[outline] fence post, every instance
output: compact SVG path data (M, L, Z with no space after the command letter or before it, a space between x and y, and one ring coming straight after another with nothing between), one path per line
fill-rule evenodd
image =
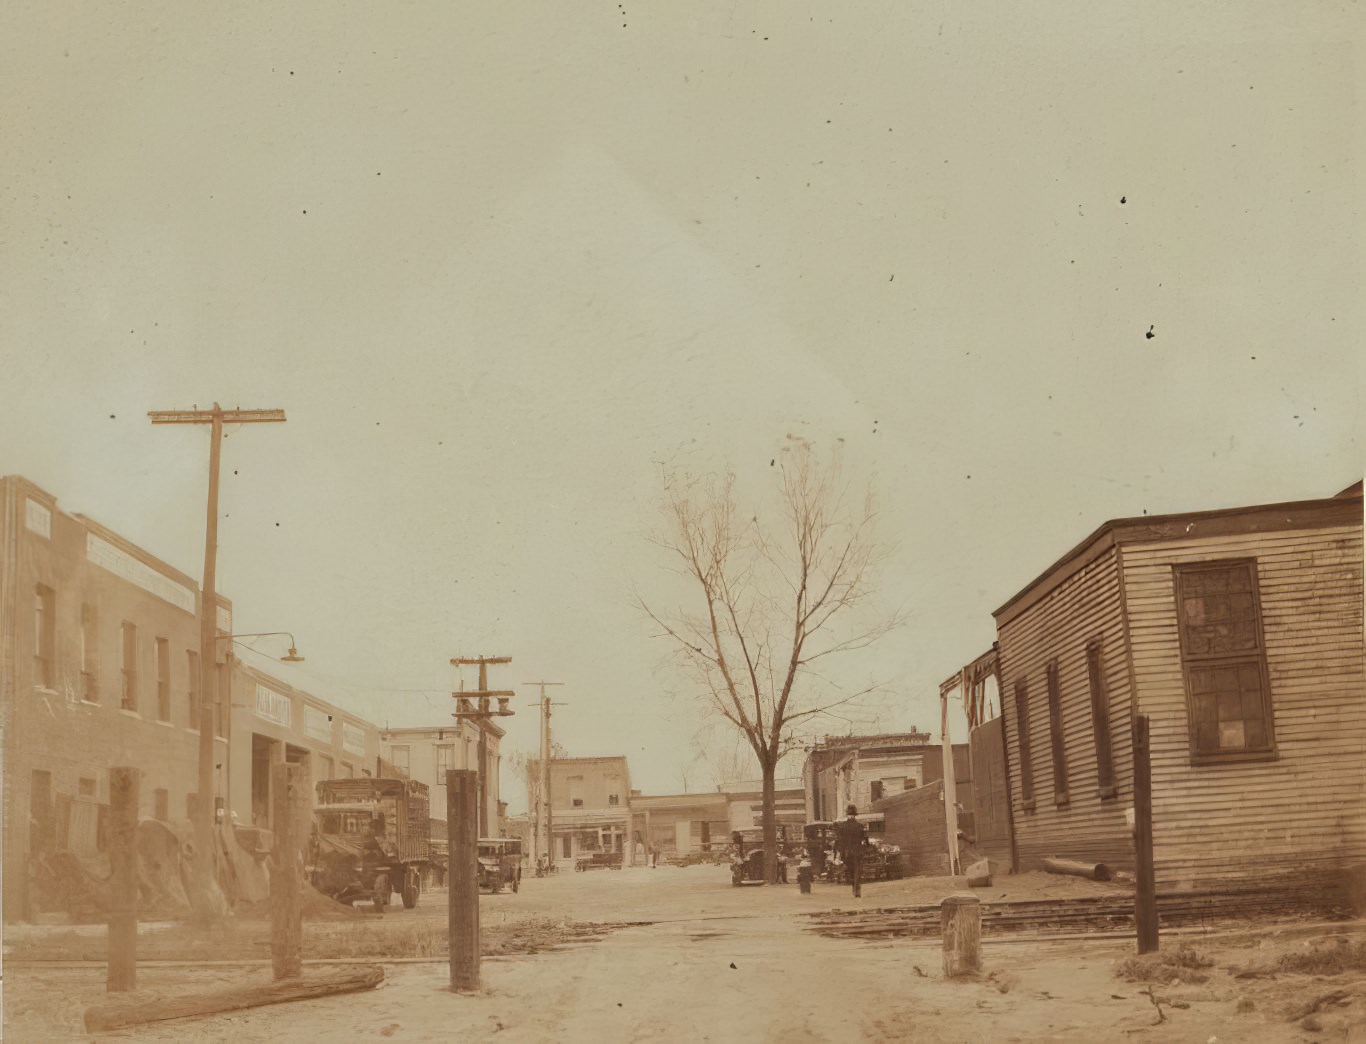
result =
M1134 790L1134 843L1136 870L1135 917L1137 933L1137 949L1140 954L1157 951L1159 947L1155 884L1152 825L1152 803L1149 719L1146 715L1137 715L1133 722Z
M110 770L110 826L109 837L111 898L108 934L107 992L129 991L136 988L138 888L136 836L139 799L140 772L135 767L117 767Z
M450 986L454 992L471 992L480 989L480 950L477 842L479 784L478 773L472 770L448 770L446 775L448 854L448 925L450 949Z
M951 978L977 972L981 968L980 945L980 934L981 914L980 902L976 896L949 896L941 902L941 925L943 940L943 962L945 978Z

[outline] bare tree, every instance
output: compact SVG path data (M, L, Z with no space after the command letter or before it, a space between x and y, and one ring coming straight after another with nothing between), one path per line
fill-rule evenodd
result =
M694 677L707 708L738 731L755 754L761 772L765 879L776 879L777 831L774 807L776 770L784 756L801 745L801 728L814 717L871 692L872 687L852 692L842 690L821 672L827 657L866 647L897 624L897 614L879 615L868 623L862 611L874 590L877 570L887 552L874 535L876 512L871 492L851 507L837 458L823 465L809 442L789 435L777 466L780 514L771 522L738 510L733 473L691 479L666 475L663 503L664 532L654 539L693 592L677 612L661 612L638 598L638 604L674 643L676 656Z

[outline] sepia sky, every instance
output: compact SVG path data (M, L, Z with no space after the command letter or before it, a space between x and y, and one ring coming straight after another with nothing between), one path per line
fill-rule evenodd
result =
M883 605L906 607L908 625L838 672L849 686L884 679L890 693L818 731L935 725L938 682L991 645L994 609L1107 518L1329 496L1362 476L1361 14L1351 3L692 3L86 4L41 1L8 5L0 66L0 464L197 577L202 563L207 430L150 426L146 411L211 405L286 409L289 423L232 430L224 445L219 587L235 602L237 631L291 630L308 662L279 676L384 724L444 723L458 655L513 655L494 687L557 679L555 736L573 755L627 754L635 786L659 794L711 786L684 680L660 666L665 648L631 604L631 589L667 597L659 552L646 542L665 471L736 468L745 497L763 495L787 434L843 450L848 477L878 489L883 537L896 548L881 582ZM523 689L504 754L535 747L534 689Z

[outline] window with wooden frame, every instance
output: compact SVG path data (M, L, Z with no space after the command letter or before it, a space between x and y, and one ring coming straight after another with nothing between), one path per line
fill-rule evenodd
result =
M122 685L121 708L133 711L137 711L137 629L133 623L125 621L121 626L122 641L121 646L121 663Z
M88 702L99 702L98 667L98 618L96 608L93 604L83 603L81 609L81 698Z
M1046 670L1046 688L1050 729L1054 800L1056 805L1063 806L1070 802L1067 774L1066 750L1062 716L1058 663L1056 659L1048 664Z
M1018 732L1019 763L1021 787L1021 808L1025 811L1033 811L1035 807L1034 788L1033 783L1027 682L1023 679L1018 679L1014 686L1014 694Z
M169 639L157 637L154 643L156 658L157 682L157 720L167 722L171 721L171 668Z
M1092 724L1097 763L1098 796L1102 799L1114 798L1117 794L1110 729L1109 696L1103 669L1102 644L1098 638L1087 643L1086 656L1091 705Z
M34 615L34 678L37 686L49 690L54 689L56 682L55 647L55 595L52 589L38 583L35 588Z
M1181 653L1187 701L1191 758L1196 762L1275 757L1272 707L1258 592L1256 560L1242 559L1174 566Z

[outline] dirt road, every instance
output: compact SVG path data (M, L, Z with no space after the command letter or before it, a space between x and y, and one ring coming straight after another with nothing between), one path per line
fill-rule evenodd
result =
M732 889L723 868L600 871L525 882L520 894L483 897L480 916L485 923L554 916L576 921L650 921L614 931L590 945L484 960L481 993L451 995L445 962L386 963L386 981L377 991L145 1028L121 1038L153 1041L492 1040L519 1042L602 1041L871 1041L964 1042L977 1041L1244 1041L1347 1040L1349 1019L1332 1010L1318 1032L1285 1022L1285 1007L1312 990L1328 991L1336 982L1238 984L1224 966L1201 985L1162 985L1154 1000L1142 986L1114 978L1114 964L1133 952L1128 941L987 941L983 977L975 981L944 981L938 940L861 940L825 937L809 929L803 912L831 907L928 901L917 893L946 882L895 882L869 888L860 902L829 886L803 897L792 887ZM81 1039L80 1012L102 997L102 970L97 968L6 966L6 1031L11 1040ZM140 978L144 989L266 978L267 970L148 967ZM1265 936L1201 942L1231 967L1305 941L1289 929L1270 947ZM389 926L416 928L446 915L439 894L428 896L417 910L385 915ZM1084 881L1015 880L1016 892L1095 889ZM1359 1007L1365 1001L1359 976L1345 986Z

